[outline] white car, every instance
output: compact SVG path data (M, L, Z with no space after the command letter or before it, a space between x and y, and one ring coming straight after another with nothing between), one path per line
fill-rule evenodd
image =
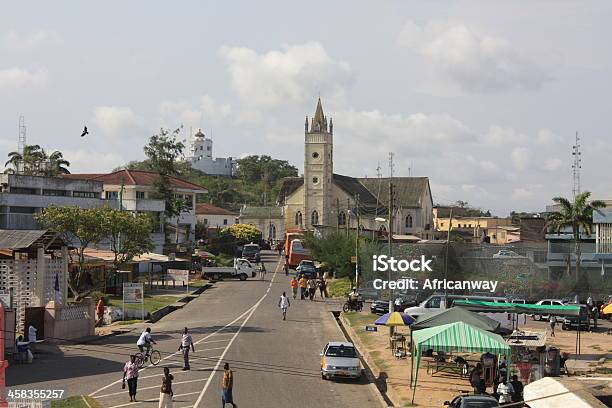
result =
M513 251L507 250L500 250L500 251L493 255L493 258L499 259L500 258L524 258L524 257Z
M324 380L335 377L350 378L357 379L361 377L362 372L357 351L353 344L349 342L328 342L321 353L321 375Z
M562 300L556 299L544 299L534 303L537 305L541 305L552 306L550 305L559 306L564 306L565 304ZM549 319L549 315L541 315L533 314L532 316L533 320L539 321L542 320L547 320Z

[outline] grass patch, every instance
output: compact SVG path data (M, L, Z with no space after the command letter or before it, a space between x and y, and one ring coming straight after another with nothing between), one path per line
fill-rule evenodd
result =
M330 297L346 297L349 292L350 292L352 287L352 281L347 277L345 278L337 279L331 280L333 281L328 282L328 290Z
M144 303L144 312L153 312L162 308L166 306L177 302L182 296L173 296L157 295L153 296L145 294ZM108 300L107 306L113 306L121 308L123 306L122 297L109 297ZM140 305L130 305L129 308L138 308Z
M52 401L51 406L53 408L88 408L88 406L83 399L84 397L87 401L87 402L91 408L103 408L103 406L96 400L88 396L73 396L68 398L60 400Z
M388 363L381 357L382 352L380 351L371 351L370 354L375 363L378 367L380 371L386 371L390 368L389 367Z
M136 320L131 320L117 321L117 324L120 325L129 325L137 323L141 323L144 321L142 320L134 319Z
M204 286L209 283L209 280L203 279L199 280L191 281L189 283L189 288L198 288Z

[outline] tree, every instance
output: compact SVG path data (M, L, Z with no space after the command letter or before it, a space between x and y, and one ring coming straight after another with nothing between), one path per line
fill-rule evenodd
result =
M54 151L49 155L40 145L25 145L22 153L14 151L8 154L9 160L4 164L7 168L6 172L31 175L56 176L62 174L70 174L68 168L71 164L65 159L60 151Z
M261 237L262 232L253 225L245 224L234 224L230 226L225 228L220 231L220 235L231 235L236 243L236 245L240 245L252 242L258 242Z
M104 229L101 222L100 211L97 209L86 209L73 206L59 207L54 205L50 205L35 217L46 228L54 231L60 234L66 242L71 242L76 243L75 248L77 260L77 270L75 274L71 273L68 279L68 285L75 297L77 301L81 299L91 292L94 288L90 288L83 293L79 292L83 283L85 258L84 253L89 246L100 242L104 237ZM70 251L70 262L74 263L73 255Z
M590 192L586 191L576 195L573 203L569 200L563 197L557 197L553 198L554 202L559 205L559 210L549 214L545 225L548 230L558 234L563 230L569 228L572 232L574 242L576 262L575 269L575 277L577 284L581 274L580 262L581 264L581 232L590 236L592 229L593 215L593 211L602 208L606 206L605 202L598 200L594 200L589 203ZM584 275L581 280L584 285L588 285L588 275Z
M355 236L352 234L347 236L345 233L334 231L320 236L313 234L306 234L303 240L304 244L311 252L313 258L323 263L328 267L335 269L335 277L343 277L350 276L353 271L353 267L351 263L351 257L355 255Z
M269 156L265 155L260 156L256 155L251 155L237 160L237 169L236 174L238 178L248 183L263 181L267 183L271 183L286 177L293 177L298 175L297 168L284 160L274 159Z
M154 245L150 238L150 234L153 224L149 215L145 214L134 214L130 212L113 209L109 207L104 207L99 210L101 221L102 234L106 240L108 240L110 248L114 255L113 265L115 270L119 270L124 265L135 257L153 250Z

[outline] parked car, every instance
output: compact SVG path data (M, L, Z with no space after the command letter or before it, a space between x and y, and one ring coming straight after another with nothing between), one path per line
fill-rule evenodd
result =
M389 308L389 302L388 300L378 299L371 303L370 309L372 313L382 315L388 312Z
M591 321L590 314L586 305L580 305L580 316L570 316L563 318L562 323L562 330L578 329L580 324L580 330L590 330L591 325ZM568 305L576 306L576 304L569 303Z
M255 244L247 244L243 246L241 257L254 262L259 263L261 259L260 253L260 249L259 245Z
M316 278L317 272L316 268L313 261L309 260L304 260L300 262L300 263L296 268L296 274L297 276L301 275L305 275L308 279L312 278Z
M447 406L451 408L491 408L500 407L500 406L497 400L491 396L481 395L462 395L454 398L451 402L447 401L444 402L444 406Z
M362 371L357 351L353 344L348 342L330 342L325 345L320 355L321 357L321 375L324 380L336 377L350 378L357 379L361 377Z
M493 255L493 258L499 259L500 258L524 258L526 257L522 256L515 252L510 250L500 250L500 251Z
M363 298L365 300L375 300L379 299L379 291L376 289L374 287L373 281L367 281L360 287L359 288L359 293Z
M562 300L556 299L543 299L535 303L537 305L541 305L552 306L550 305L559 306L564 306L565 304ZM541 315L533 314L532 316L533 320L539 321L542 320L548 320L550 316L548 315Z

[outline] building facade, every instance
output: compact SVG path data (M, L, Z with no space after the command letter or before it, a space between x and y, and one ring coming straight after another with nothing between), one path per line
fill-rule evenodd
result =
M211 175L217 175L230 177L234 175L236 163L232 157L224 158L213 158L213 143L212 139L207 137L201 130L198 130L193 139L190 150L190 157L187 158L192 167L205 173Z
M49 205L66 206L76 206L82 208L98 208L108 203L103 198L103 185L102 181L86 180L76 180L57 177L35 176L15 174L0 174L0 229L36 230L42 228L34 217Z
M165 201L155 198L156 188L154 184L159 174L153 172L132 170L122 170L107 174L73 174L62 176L67 179L82 179L103 183L102 194L105 201L115 208L121 208L127 211L149 214L154 221L151 238L155 246L154 252L162 253L165 244L193 242L195 238L195 228L197 221L195 209L196 205L196 196L208 192L205 188L185 181L175 177L169 177L170 186L176 197L182 199L186 204L186 210L177 217L168 218L164 216L165 206Z
M205 228L219 230L235 224L239 222L239 213L235 212L206 203L201 203L196 205L196 214L197 222L203 225Z
M284 210L282 207L274 206L245 206L240 209L239 222L242 224L246 224L253 225L262 232L262 238L271 241L275 241L284 239L285 229Z

